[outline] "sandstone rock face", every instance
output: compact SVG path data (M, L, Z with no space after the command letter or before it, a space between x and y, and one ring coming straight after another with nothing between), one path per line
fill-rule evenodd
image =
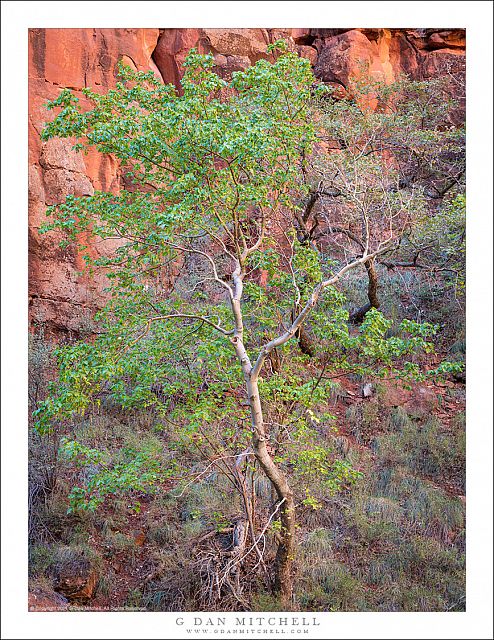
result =
M460 70L461 62L458 58L464 59L465 49L465 38L464 31L456 29L439 31L429 29L417 30L373 29L327 30L311 30L318 53L314 68L316 75L325 81L336 82L344 86L348 84L349 77L360 72L361 66L368 69L372 76L391 82L403 73L414 79L422 80L437 76L450 69L454 71Z
M32 326L42 325L49 335L79 334L96 308L104 303L104 277L91 278L81 274L82 258L75 249L61 250L54 234L39 235L38 230L45 219L46 206L63 201L66 194L90 195L96 190L118 191L123 186L118 164L113 158L93 153L83 156L73 151L71 141L55 140L42 144L39 135L43 126L53 115L44 106L49 99L55 98L63 87L72 88L83 102L81 88L90 87L97 91L105 91L115 85L117 64L120 59L137 69L154 71L159 79L178 86L183 72L181 66L189 50L194 47L201 53L211 52L214 56L216 71L227 79L233 71L244 69L259 59L267 57L266 46L280 38L286 38L296 52L310 59L317 77L344 90L350 77L359 72L362 64L375 76L390 82L403 72L415 79L425 79L448 73L452 78L462 73L465 53L465 31L460 29L318 29L304 28L282 29L157 29L30 29L29 34L29 162L30 318ZM97 255L105 251L105 247L89 245L90 251Z
M75 250L61 250L58 246L59 239L52 234L40 236L38 232L40 225L46 221L45 211L47 206L62 202L67 194L91 195L95 189L118 191L120 180L118 165L115 160L95 153L84 157L72 150L73 142L66 140L52 140L42 144L39 135L43 126L54 115L44 107L47 101L56 97L64 86L72 88L83 102L81 89L85 87L105 91L115 85L117 62L122 58L137 69L152 70L161 78L152 56L159 37L159 29L31 29L29 33L29 226L30 245L29 266L30 323L42 325L49 334L78 333L91 316L94 310L104 302L102 291L105 283L102 277L95 279L78 273L82 268L82 257Z
M93 598L98 580L98 575L94 570L84 575L63 575L55 584L56 592L60 594L70 602L85 604Z

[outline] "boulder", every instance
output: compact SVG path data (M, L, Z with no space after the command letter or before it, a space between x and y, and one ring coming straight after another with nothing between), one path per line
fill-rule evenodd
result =
M43 143L39 160L40 165L44 170L55 169L64 169L75 172L84 173L86 169L83 157L81 153L74 150L73 147L75 142L68 139L52 139Z
M362 396L363 398L367 398L371 397L374 393L375 389L373 384L371 383L367 383L362 386Z
M240 56L248 58L253 62L262 57L266 57L266 49L269 42L269 35L266 29L203 29L202 34L207 40L212 50L223 55L230 55Z

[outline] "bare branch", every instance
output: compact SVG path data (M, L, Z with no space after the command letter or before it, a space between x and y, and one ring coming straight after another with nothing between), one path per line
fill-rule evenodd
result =
M144 331L130 344L135 344L145 336L150 330L152 323L169 319L192 319L200 321L212 327L224 335L231 335L235 332L232 330L227 330L203 316L191 314L169 314L167 315L162 315L153 317L148 319Z
M200 255L206 258L210 264L212 268L214 276L214 280L223 286L228 291L230 298L233 298L233 293L231 287L225 281L220 278L218 274L216 265L214 261L210 255L203 251L196 248L192 248L184 247L168 241L163 240L164 244L173 248L179 251L192 254Z

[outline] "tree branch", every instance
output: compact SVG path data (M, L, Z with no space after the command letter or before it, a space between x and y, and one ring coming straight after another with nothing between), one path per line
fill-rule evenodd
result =
M256 380L267 357L272 350L288 342L295 334L306 318L317 304L318 300L324 289L338 282L345 273L374 258L386 249L383 245L388 243L393 238L390 238L381 244L381 247L371 254L366 254L341 268L335 275L328 279L320 282L313 291L312 294L300 313L294 320L289 328L282 334L263 346L253 367L250 374L252 380Z
M203 316L192 314L170 314L168 315L162 315L153 317L148 319L145 330L135 339L131 345L135 344L140 340L148 333L153 322L176 318L191 319L198 320L207 324L223 334L224 335L231 335L235 332L232 330L227 330Z

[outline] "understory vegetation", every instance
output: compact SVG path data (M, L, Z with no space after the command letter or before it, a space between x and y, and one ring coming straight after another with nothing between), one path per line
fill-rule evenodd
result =
M104 96L85 89L90 111L67 89L48 106L58 112L41 136L75 138L78 150L94 149L119 159L131 185L117 194L99 192L52 206L43 230L58 242L80 246L81 237L113 242L113 253L84 256L89 273L98 268L108 276L108 302L81 336L52 345L44 337L42 323L35 327L30 344L30 589L38 595L62 594L66 607L167 611L459 611L465 609L465 337L464 326L465 264L464 131L459 104L445 79L415 82L402 78L390 85L361 74L340 97L313 76L309 62L278 42L268 48L273 60L262 60L224 81L214 73L212 56L189 52L180 93L148 74L121 67L122 81Z
M353 489L325 499L319 509L304 508L300 515L299 543L300 553L296 571L295 611L452 611L464 609L465 520L464 494L465 436L463 415L459 413L451 425L442 424L439 419L397 407L385 410L369 431L369 446L360 446L351 434L360 428L360 419L348 419L348 436L328 434L326 444L335 447L341 457L363 472L363 477ZM208 563L221 562L221 548L229 545L231 523L243 513L238 493L218 475L210 472L202 481L190 485L183 495L166 486L154 494L136 493L130 498L114 500L109 507L95 513L67 514L67 498L72 484L80 479L81 471L70 470L63 461L55 461L56 483L35 506L30 555L32 588L53 589L60 564L67 563L72 574L74 564L87 557L98 570L98 582L93 603L102 606L127 606L154 611L248 609L270 611L281 607L260 581L253 579L243 593L245 604L228 597L219 599L209 589ZM109 408L79 423L75 434L83 442L111 447L135 445L136 437L143 446L156 447L157 429L148 415L125 415ZM46 451L34 442L31 452L32 464L46 465ZM270 498L270 487L262 477L255 479L258 499ZM369 403L358 405L364 408L364 419L376 410ZM215 536L214 548L206 544ZM33 487L41 481L32 477Z

